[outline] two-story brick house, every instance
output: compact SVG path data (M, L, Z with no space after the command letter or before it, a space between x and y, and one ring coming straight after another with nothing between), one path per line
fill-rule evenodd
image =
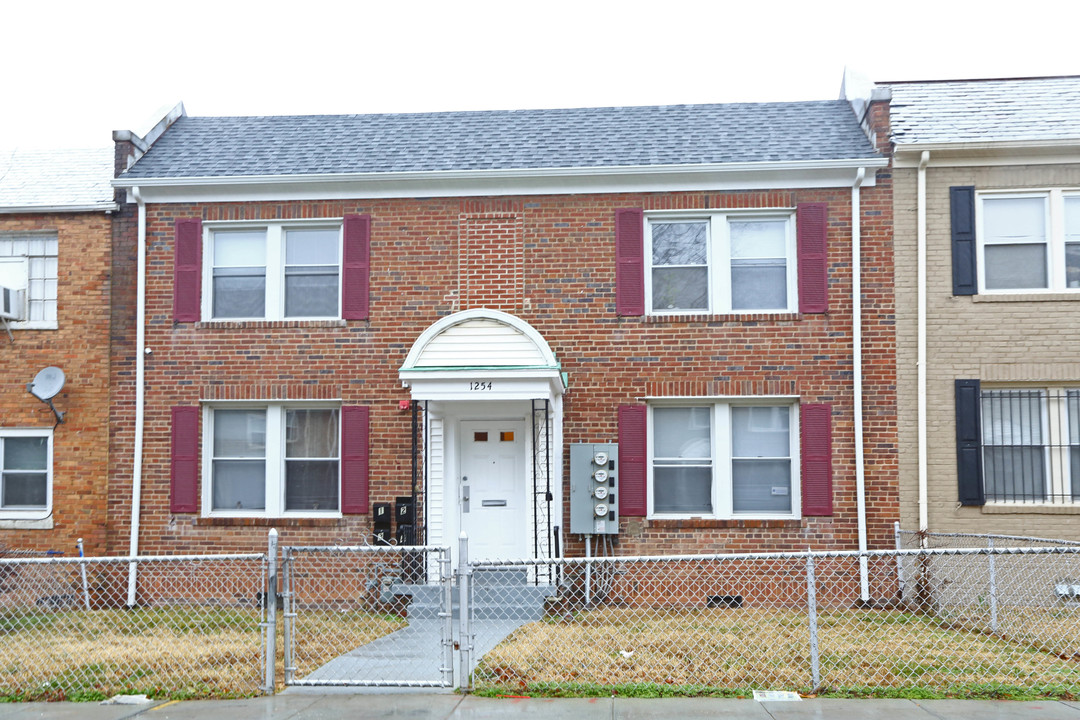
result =
M597 533L617 530L615 552L626 554L887 546L897 514L890 171L847 101L358 116L179 118L116 183L138 207L142 298L136 311L146 330L135 346L146 376L140 392L129 375L113 379L136 408L129 446L113 454L113 476L131 479L141 553L261 548L271 526L289 543L369 540L376 503L415 499L414 517L401 539L450 545L464 530L477 557L546 557L583 552L583 534L570 532L571 449L581 444L618 444L594 508ZM881 125L883 105L870 106L867 125ZM112 519L127 524L131 507Z
M105 552L108 516L107 479L109 470L111 243L117 205L110 182L113 177L113 148L84 150L11 150L0 153L0 544L19 549L75 553L77 538L84 538L88 552ZM46 368L59 368L45 373L31 395L28 388Z
M1080 77L888 83L895 169L894 190L898 362L902 515L904 527L934 531L1032 535L1080 540L1080 403L1080 144Z

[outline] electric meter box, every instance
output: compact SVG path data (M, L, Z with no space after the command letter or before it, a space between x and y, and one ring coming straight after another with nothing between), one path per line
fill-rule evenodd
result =
M619 524L618 509L618 478L619 472L617 444L603 444L575 443L570 445L570 532L574 534L595 535L613 535L618 533Z

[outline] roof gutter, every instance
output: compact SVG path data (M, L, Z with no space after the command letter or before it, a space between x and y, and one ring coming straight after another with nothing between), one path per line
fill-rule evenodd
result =
M353 182L391 182L398 181L494 179L590 177L600 177L644 175L649 176L670 173L691 175L756 171L774 171L853 170L869 167L887 167L887 158L854 158L856 159L770 162L715 163L691 165L670 164L664 165L569 167L524 169L444 170L398 172L338 173L321 173L274 175L254 175L128 178L122 176L112 181L115 187L126 188L135 187L213 186L282 184L299 185L314 183Z
M119 209L118 203L113 202L82 205L44 205L12 206L0 207L0 214L54 213L114 212Z

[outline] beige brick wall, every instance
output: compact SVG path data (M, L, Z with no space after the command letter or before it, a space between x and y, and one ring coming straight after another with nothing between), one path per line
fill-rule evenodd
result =
M1080 187L1080 164L941 168L927 168L927 429L929 530L943 532L986 532L1057 537L1080 540L1080 508L1057 508L1058 513L1031 509L1002 514L1000 506L959 507L957 499L954 380L967 377L1010 384L1080 381L1080 296L1052 299L1021 295L998 300L985 296L953 296L952 289L949 187L974 185L977 190L1023 188ZM917 170L899 169L894 171L894 200L896 275L900 498L902 525L908 529L918 529L917 363Z

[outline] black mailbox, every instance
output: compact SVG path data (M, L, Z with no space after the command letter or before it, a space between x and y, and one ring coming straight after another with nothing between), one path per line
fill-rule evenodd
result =
M373 525L377 528L384 528L389 529L392 524L392 505L388 502L377 502L373 504Z
M415 523L415 504L410 496L396 498L395 507L395 521L398 526L405 524L412 525Z
M387 527L378 527L374 528L372 542L374 545L381 546L390 546L393 536L390 527L386 526Z
M415 539L414 526L410 524L398 524L396 531L396 544L399 546L408 546L415 545Z

